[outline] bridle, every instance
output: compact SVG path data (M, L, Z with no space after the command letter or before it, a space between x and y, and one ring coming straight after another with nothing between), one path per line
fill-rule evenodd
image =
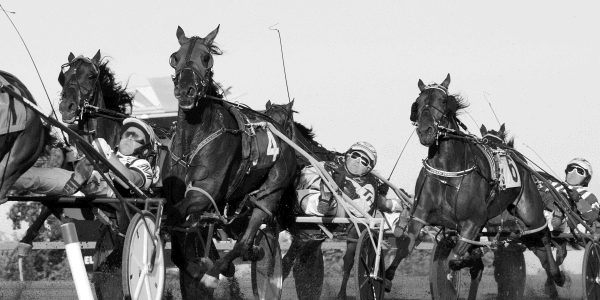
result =
M421 92L423 93L431 89L436 89L444 92L445 96L444 100L446 108L442 110L432 105L430 96L427 98L424 106L419 110L418 108L418 104L416 101L412 104L411 111L410 119L413 123L414 127L419 125L419 121L424 111L427 109L433 120L434 126L436 130L436 140L438 140L440 136L440 132L445 132L449 130L448 125L445 126L439 125L444 121L449 124L449 118L447 117L451 115L451 110L447 108L448 104L448 93L447 88L441 85L435 84L430 84ZM440 119L436 119L434 115L430 112L433 109L441 113ZM459 123L458 119L454 119Z
M194 77L194 85L196 92L195 98L197 99L205 97L211 79L212 73L213 58L208 47L201 43L200 45L205 47L210 59L207 64L204 76L194 66L195 62L191 58L192 53L195 47L196 42L202 38L195 36L190 38L190 40L186 43L190 43L186 53L185 59L182 65L183 67L175 70L175 74L171 76L175 86L179 86L179 81L181 77L182 72L187 70L191 71ZM175 68L172 62L170 62L171 66ZM170 59L174 59L172 54ZM176 96L178 99L182 96Z
M65 92L68 88L73 88L78 91L79 97L77 104L78 105L77 112L79 116L80 120L83 119L83 115L87 107L96 105L96 102L92 102L92 100L97 99L97 91L99 84L99 66L87 57L79 56L68 63L61 65L61 71L64 75L65 72L63 70L68 67L73 68L73 75L68 82L65 83L63 89L61 93L61 99ZM89 89L84 89L80 84L77 75L78 68L74 66L76 62L80 60L84 62L88 63L92 66L95 73L93 87Z
M278 105L271 105L270 107L265 113L269 110L273 109L278 111L285 115L283 126L285 126L285 129L288 136L294 141L295 135L293 128L294 123L293 118L293 111L289 112L282 106Z

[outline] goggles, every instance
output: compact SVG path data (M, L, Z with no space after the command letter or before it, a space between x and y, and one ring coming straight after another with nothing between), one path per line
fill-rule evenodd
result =
M146 143L143 136L141 136L137 133L132 131L126 131L122 133L121 139L131 138L130 139L137 143L142 145L146 144Z
M363 165L367 167L370 166L370 159L362 154L363 153L355 151L350 154L350 156L351 158L357 160Z
M574 165L569 165L571 166L567 166L566 170L565 168L565 173L569 173L573 171L573 170L577 170L576 171L579 175L584 176L586 175L586 170L581 167Z

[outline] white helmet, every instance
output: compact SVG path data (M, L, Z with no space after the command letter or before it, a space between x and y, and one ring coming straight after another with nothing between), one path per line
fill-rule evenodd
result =
M154 132L150 126L145 122L139 119L131 117L124 119L121 129L120 130L121 135L127 129L131 127L135 127L139 129L143 132L144 132L146 140L146 143L156 144L158 139L157 138Z
M567 165L567 166L576 165L586 170L588 174L588 175L584 180L582 185L587 186L593 175L593 169L590 163L586 159L582 158L573 158Z
M371 162L370 170L371 169L372 170L375 166L377 162L377 153L374 147L370 143L360 141L362 142L357 142L352 145L346 152L346 153L350 153L354 151L359 151L365 154L370 158Z
M593 175L593 170L591 165L586 159L580 158L574 158L568 163L568 167L570 165L575 165L579 166L587 171L590 177Z

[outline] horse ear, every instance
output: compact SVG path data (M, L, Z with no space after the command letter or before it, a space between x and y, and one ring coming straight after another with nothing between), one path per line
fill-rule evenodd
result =
M179 25L176 32L176 36L180 45L183 45L188 39L185 35L184 31L183 30Z
M101 56L101 55L100 48L92 59L93 62L97 64L99 63Z
M505 124L503 123L500 128L500 132L503 133L505 132Z
M75 57L73 53L71 51L68 57L68 62L71 62Z
M487 133L487 129L486 129L485 125L482 124L480 128L480 132L482 136L482 137Z
M419 78L418 85L418 86L421 92L423 92L426 88L426 87L422 80L420 79Z
M266 104L265 108L268 110L271 108L272 104L270 100L268 100L268 102Z
M59 74L58 80L61 86L64 86L65 78L65 76L63 72L62 73L62 69L61 72Z
M220 26L220 24L219 24L216 29L215 29L205 37L204 42L205 45L212 45L215 38L218 33Z
M293 99L287 104L288 110L290 110L291 112L295 99Z
M447 89L449 86L451 80L450 78L450 74L448 74L446 78L441 84L443 86Z

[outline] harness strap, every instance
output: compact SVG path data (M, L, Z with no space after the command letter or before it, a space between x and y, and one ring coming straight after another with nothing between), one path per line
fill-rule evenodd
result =
M427 163L427 159L423 159L423 165L426 171L432 174L444 177L462 177L467 175L476 169L477 167L478 166L474 165L470 168L462 171L454 172L445 171L434 168Z
M188 192L191 191L196 191L201 193L207 197L210 200L214 207L217 214L221 220L225 223L226 223L226 221L223 216L220 212L216 203L212 196L207 192L203 189L193 186L191 182L190 182L187 187L185 192L184 197L186 197Z
M185 168L189 168L193 159L202 148L211 142L227 130L223 127L218 130L210 135L205 139L191 152L185 155L180 158L176 156L173 152L171 148L174 143L169 143L169 152L172 158L176 162L172 164L174 165L178 163L185 167ZM176 132L173 136L174 141ZM187 156L187 162L185 160Z

